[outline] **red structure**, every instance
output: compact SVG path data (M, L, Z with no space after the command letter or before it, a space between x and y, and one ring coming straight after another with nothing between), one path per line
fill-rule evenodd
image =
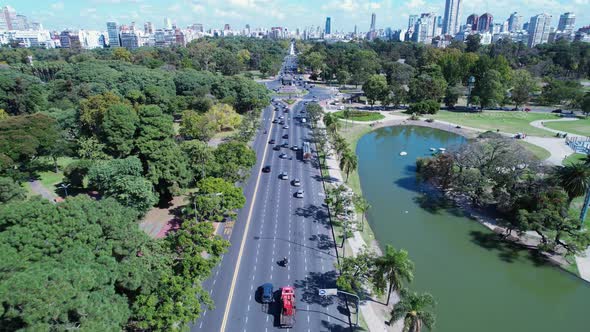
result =
M286 286L281 289L281 303L282 307L281 311L280 320L281 327L289 328L293 326L296 308L295 305L295 297L294 288L290 286Z

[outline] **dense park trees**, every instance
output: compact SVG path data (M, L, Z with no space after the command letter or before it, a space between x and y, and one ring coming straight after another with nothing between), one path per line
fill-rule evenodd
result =
M182 330L213 302L200 284L218 262L228 243L215 236L210 222L235 218L235 210L243 206L246 198L236 183L245 179L256 160L255 153L247 144L257 129L261 108L269 103L267 88L248 78L259 70L267 75L277 73L286 47L276 41L247 39L201 39L183 47L164 49L142 48L132 51L123 49L86 51L72 50L1 49L0 60L6 63L0 71L0 253L0 324L6 330ZM167 205L174 194L187 196L187 206L182 208L180 229L159 240L149 239L138 226L139 219L157 204ZM63 173L62 185L74 196L55 204L27 193L23 181L40 178L40 186L48 172L53 178ZM228 129L236 132L217 148L209 147L208 138ZM204 135L195 133L198 123L191 122L191 117L203 120L211 130ZM48 170L45 162L52 159L55 167ZM33 55L34 67L28 64L28 55Z
M430 100L442 102L451 109L465 101L464 97L471 96L471 103L482 109L511 104L518 108L530 103L551 105L582 109L583 93L578 80L590 77L590 61L587 61L590 48L586 43L572 43L558 42L529 48L524 45L505 40L489 45L481 45L478 36L470 36L465 43L456 41L444 50L420 44L388 42L379 40L354 43L314 43L298 48L304 51L300 62L300 70L309 69L314 73L313 78L320 78L330 83L362 85L368 101L372 104L378 101L383 105L401 105L408 101L415 102ZM387 98L380 98L382 89L371 89L378 76L385 76L388 88Z

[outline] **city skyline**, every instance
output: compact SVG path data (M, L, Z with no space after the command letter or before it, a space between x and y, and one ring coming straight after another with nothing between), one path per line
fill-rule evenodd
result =
M106 21L114 21L120 24L153 22L156 28L163 27L164 18L168 17L180 27L201 23L207 29L222 29L226 23L241 30L248 23L252 28L263 27L282 26L292 30L309 26L323 26L327 17L331 17L331 31L353 31L355 25L362 31L369 31L371 13L377 13L377 29L390 27L394 29L404 28L407 24L409 15L431 12L444 17L446 0L371 1L347 0L338 1L332 0L318 6L307 0L300 1L250 0L228 0L221 5L214 0L185 0L172 2L140 0L98 0L78 1L66 0L49 3L41 3L31 0L21 0L17 2L6 2L2 4L14 7L17 12L43 24L48 29L94 29L104 31ZM523 16L525 21L538 14L545 13L557 17L564 12L571 11L575 13L578 27L590 24L590 0L528 0L523 3L509 2L505 0L489 1L475 0L461 2L459 22L463 24L469 14L489 12L500 21L508 19L511 13L516 12Z

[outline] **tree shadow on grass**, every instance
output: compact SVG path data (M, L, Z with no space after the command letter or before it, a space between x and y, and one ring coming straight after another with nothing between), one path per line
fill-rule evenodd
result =
M470 234L472 242L485 249L496 252L501 260L508 263L514 263L521 259L528 259L537 267L552 265L538 250L528 248L518 243L504 239L501 235L494 233L479 231L471 231Z

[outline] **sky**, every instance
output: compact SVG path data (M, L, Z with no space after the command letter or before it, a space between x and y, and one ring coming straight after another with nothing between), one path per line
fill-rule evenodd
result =
M67 28L73 29L106 30L106 22L113 20L121 24L128 24L134 20L138 26L142 26L145 21L151 21L157 29L164 26L164 20L167 16L181 28L194 23L203 23L205 29L215 28L221 29L226 22L234 29L242 29L247 23L253 28L261 27L284 26L292 30L309 26L324 26L326 17L330 15L332 23L332 31L353 31L356 24L359 31L368 31L371 13L377 13L377 28L403 28L407 26L408 15L426 12L434 12L442 16L444 11L445 0L252 0L14 0L0 3L14 7L18 13L28 16L30 21L39 21L45 28L59 30ZM544 12L553 16L552 25L557 26L560 14L569 10L576 14L576 27L590 25L590 0L463 0L461 22L464 23L468 14L489 12L493 14L495 22L502 22L515 10L523 16L523 21L528 21L531 16Z

